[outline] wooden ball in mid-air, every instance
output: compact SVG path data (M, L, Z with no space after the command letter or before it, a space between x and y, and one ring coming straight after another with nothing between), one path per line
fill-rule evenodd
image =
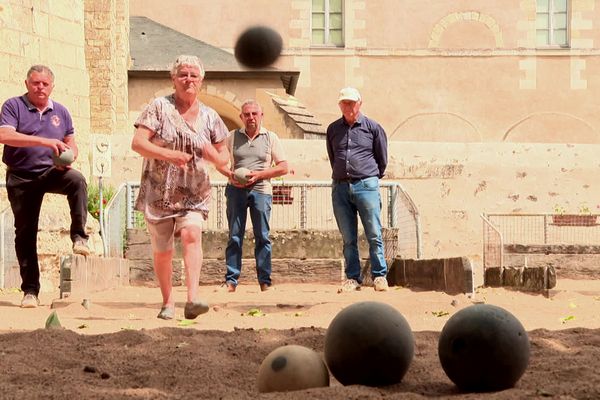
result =
M527 333L524 327L516 317L503 308L487 304L476 304L461 310L452 316L446 323L441 332L438 345L438 353L441 364L447 376L464 392L486 392L503 390L513 387L526 370L528 364L530 352L530 345Z
M258 391L262 393L301 390L318 387L325 387L329 386L329 372L321 356L313 350L303 346L295 345L288 345L279 347L268 354L261 364L259 369L257 383Z
M235 45L234 52L235 58L243 65L250 68L264 68L274 63L281 54L283 43L282 39L278 32L266 26L255 26L249 28L242 33L238 38Z

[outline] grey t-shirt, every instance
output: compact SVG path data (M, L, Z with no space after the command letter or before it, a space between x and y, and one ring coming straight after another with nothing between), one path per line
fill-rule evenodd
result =
M253 171L261 171L267 169L272 165L286 160L279 138L276 134L261 127L258 135L251 139L247 136L244 128L231 131L227 138L227 145L230 150L232 171L243 166ZM269 180L260 180L252 188L252 189L264 194L272 194L272 186Z

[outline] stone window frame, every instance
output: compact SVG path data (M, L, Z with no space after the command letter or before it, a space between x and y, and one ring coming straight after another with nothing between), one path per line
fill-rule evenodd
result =
M332 47L336 48L345 47L345 32L344 27L345 5L345 0L312 0L311 5L311 18L310 22L311 42L311 47ZM313 23L316 16L322 16L325 27L315 27ZM333 43L331 36L332 31L340 31L340 43ZM340 27L331 27L332 19L333 15L339 15ZM331 11L331 2L339 2L340 4L340 11ZM315 33L322 32L323 36L322 41L315 41ZM316 10L315 3L321 3L323 10Z
M570 28L571 4L571 0L536 0L536 48L570 48ZM555 41L555 35L557 31L564 31L565 35L564 41L557 43ZM564 16L564 26L557 27L557 17ZM556 2L564 3L564 8L556 9ZM540 34L546 36L544 42L540 42Z

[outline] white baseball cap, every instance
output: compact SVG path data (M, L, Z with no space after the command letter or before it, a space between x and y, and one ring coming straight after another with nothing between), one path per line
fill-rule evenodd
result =
M348 87L341 89L339 94L338 103L344 100L354 101L356 102L361 101L361 96L359 92L356 88L351 87Z

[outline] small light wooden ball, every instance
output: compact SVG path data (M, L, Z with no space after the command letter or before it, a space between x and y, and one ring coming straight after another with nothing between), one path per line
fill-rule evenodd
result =
M269 353L262 363L259 369L257 381L258 391L262 393L302 390L310 388L329 386L329 372L321 356L313 350L303 346L295 345L287 345L278 348Z

